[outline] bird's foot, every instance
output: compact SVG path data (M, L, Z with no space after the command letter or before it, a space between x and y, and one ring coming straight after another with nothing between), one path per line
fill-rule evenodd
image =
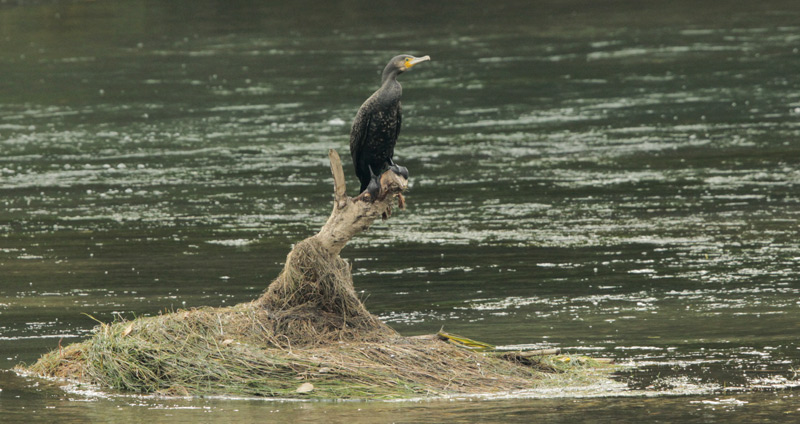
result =
M407 168L393 163L391 167L390 168L392 171L408 180L409 176L408 170Z
M378 177L373 177L365 190L369 197L370 202L374 202L377 199L380 192L380 183Z

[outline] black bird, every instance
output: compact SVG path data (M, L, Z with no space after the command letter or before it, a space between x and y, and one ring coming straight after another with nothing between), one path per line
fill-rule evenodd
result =
M407 168L396 165L392 159L397 138L401 128L402 116L400 99L402 94L402 88L396 77L419 63L430 60L430 56L418 57L407 55L400 55L391 59L383 71L381 87L366 100L359 109L353 123L350 136L350 150L357 176L361 184L360 193L367 189L374 201L380 188L379 178L388 168L408 179Z

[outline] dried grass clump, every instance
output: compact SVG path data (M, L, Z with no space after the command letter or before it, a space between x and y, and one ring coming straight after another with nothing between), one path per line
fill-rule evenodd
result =
M38 374L67 378L133 392L187 395L229 395L318 398L387 398L514 390L532 387L542 374L532 368L460 348L439 340L402 337L367 311L356 296L348 264L337 255L331 255L310 237L297 245L288 256L283 271L259 300L226 308L200 308L100 325L91 339L49 352L28 370ZM296 389L304 382L313 383L313 391L300 393Z
M49 352L27 370L41 375L61 377L132 392L177 395L224 395L330 399L359 398L371 399L497 392L532 388L549 379L554 368L535 366L542 361L527 358L525 363L495 354L474 352L443 341L438 338L403 338L367 311L355 295L348 264L336 255L330 255L311 238L299 243L288 257L284 270L259 300L226 308L200 308L100 325L91 339ZM302 383L313 384L297 392Z
M270 315L253 302L229 308L202 308L98 326L92 339L46 354L28 370L42 375L65 377L127 391L179 395L228 395L326 399L365 398L372 399L504 391L531 388L541 380L542 372L492 356L469 351L437 340L395 336L379 341L358 341L338 342L312 347L265 347L274 344L275 334L270 336L265 323ZM297 389L304 382L313 383L313 391L298 394Z
M271 312L271 332L281 335L275 346L308 346L340 341L374 341L396 336L398 334L369 312L358 298L353 286L350 265L340 257L323 248L314 236L297 244L288 256L284 270L255 304Z

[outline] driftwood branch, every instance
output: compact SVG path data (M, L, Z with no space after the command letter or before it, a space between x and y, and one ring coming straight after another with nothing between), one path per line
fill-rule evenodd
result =
M391 171L384 172L380 179L380 191L376 199L370 199L369 194L363 193L355 198L351 198L346 195L344 174L340 157L334 149L329 149L329 156L334 182L334 201L333 210L328 220L319 233L314 236L323 248L333 255L337 255L350 239L357 234L367 229L379 217L388 218L391 214L394 199L397 197L401 210L404 206L404 200L401 193L408 187L408 181L401 176Z

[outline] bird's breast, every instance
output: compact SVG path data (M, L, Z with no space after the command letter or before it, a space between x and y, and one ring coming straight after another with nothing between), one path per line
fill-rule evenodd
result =
M391 135L392 142L397 131L397 109L385 110L375 112L370 120L370 133L374 136L382 135L387 136Z

